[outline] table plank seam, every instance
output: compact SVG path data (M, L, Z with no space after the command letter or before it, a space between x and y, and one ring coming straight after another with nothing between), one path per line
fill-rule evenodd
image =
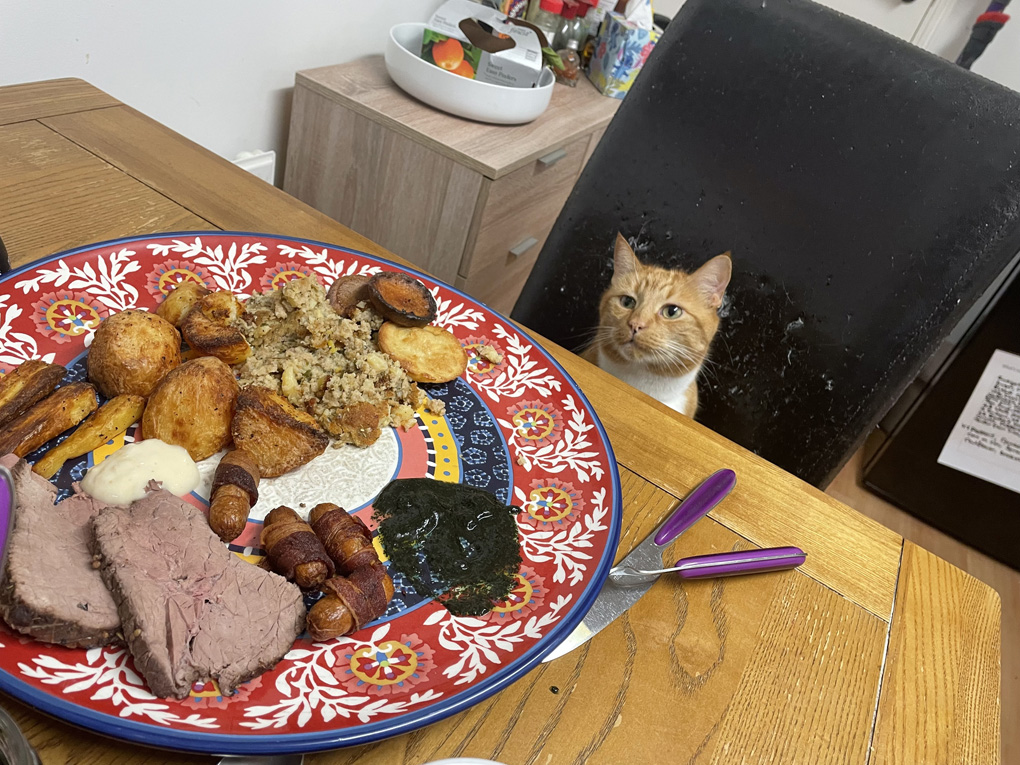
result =
M880 614L874 609L856 599L850 597L811 573L798 569L798 572L845 599L853 603L887 624L891 626L892 616L892 608L887 615ZM756 542L734 528L716 514L716 511L711 511L707 516L740 538L753 545L758 546ZM642 479L652 483L652 479L642 476L639 468L626 465L623 461L617 460L617 464L622 468L629 470ZM897 566L897 578L902 568L903 546L902 538L900 544L901 549ZM682 501L684 497L679 496L674 492L659 485L660 490ZM894 608L896 594L894 592L893 599Z
M124 105L119 103L87 108L75 108L69 104L67 110L54 111L40 116L31 117L23 119L16 119L0 123L0 127L24 124L28 122L38 122L43 125L45 120L55 117L65 116L71 114L79 114L118 108Z
M877 726L883 687L888 664L888 659L893 625L892 623L898 598L900 594L900 578L903 573L903 562L906 539L901 544L901 548L897 573L897 588L894 594L892 607L887 625L886 635L878 684L875 700L875 705L869 738L867 760L865 765L870 765L874 751L874 740L877 730Z
M110 167L124 173L141 185L149 189L170 203L190 213L221 232L224 228L196 210L187 205L171 197L161 189L136 175L132 174L124 167L86 145L62 132L56 127L46 121L51 117L64 116L56 114L30 121L37 121L41 125L67 141L87 152ZM123 104L76 111L75 114L113 109L123 108Z

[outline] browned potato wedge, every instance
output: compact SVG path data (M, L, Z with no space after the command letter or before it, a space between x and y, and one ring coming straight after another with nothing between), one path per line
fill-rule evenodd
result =
M40 360L27 360L0 379L0 427L14 419L53 391L66 374L66 369L61 366L44 362Z
M452 333L437 326L411 327L402 327L387 321L379 330L378 339L379 348L397 361L412 380L423 383L439 383L451 381L464 373L469 358L460 343Z
M234 295L225 291L216 291L202 298L182 320L181 330L187 344L201 356L213 356L230 365L241 363L251 354L251 348L240 331L229 323L242 313L243 307Z
M180 335L174 326L160 316L139 310L128 310L110 316L101 322L96 332L87 357L88 377L105 397L112 398L123 393L148 397L166 374L180 364Z
M62 442L48 451L33 467L34 472L48 479L57 473L66 460L75 458L101 447L114 437L124 432L141 418L145 405L145 399L140 396L125 394L111 399L83 422L76 431Z
M384 319L404 327L419 327L427 325L436 318L437 306L431 293L424 284L407 274L399 272L381 272L371 277L369 284L369 296L373 306Z
M276 477L305 464L324 451L329 442L329 437L312 416L294 407L284 398L265 388L249 387L240 391L232 426L235 447L249 453L256 464L262 477Z
M364 275L350 275L338 278L330 287L327 293L327 298L336 313L348 319L359 302L368 302L370 298L368 286L372 278Z
M23 415L6 426L0 438L0 454L13 453L22 458L41 446L51 439L79 423L97 407L96 392L92 385L79 382L63 386L31 408Z
M210 294L210 290L195 281L184 281L171 291L157 309L156 313L179 329L181 322L187 313L204 297Z
M154 438L185 448L193 460L199 461L216 453L231 443L230 427L238 394L238 385L233 373L226 364L214 357L202 357L186 362L170 373L150 396L142 418L142 434L145 439Z

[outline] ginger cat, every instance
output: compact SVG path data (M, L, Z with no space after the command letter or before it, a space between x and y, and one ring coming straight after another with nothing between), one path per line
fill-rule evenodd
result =
M719 325L718 310L731 277L732 267L729 253L716 256L691 273L642 264L624 237L618 233L614 253L614 271L611 284L601 297L599 310L600 320L594 341L581 355L615 376L683 414L693 417L698 403L697 379Z

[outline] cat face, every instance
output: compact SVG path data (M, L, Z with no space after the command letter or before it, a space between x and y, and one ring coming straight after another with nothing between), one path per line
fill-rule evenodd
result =
M732 266L728 253L715 257L690 274L640 263L627 241L618 234L614 255L614 273L611 285L603 295L600 304L600 325L596 341L602 352L618 363L638 363L651 371L670 376L679 376L696 370L703 362L719 324L717 312L730 279Z

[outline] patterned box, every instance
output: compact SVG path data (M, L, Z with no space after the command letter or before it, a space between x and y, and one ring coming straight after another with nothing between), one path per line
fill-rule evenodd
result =
M604 19L588 69L588 77L604 95L623 99L661 34L658 30L639 27L636 23L628 20L618 13L612 12Z

